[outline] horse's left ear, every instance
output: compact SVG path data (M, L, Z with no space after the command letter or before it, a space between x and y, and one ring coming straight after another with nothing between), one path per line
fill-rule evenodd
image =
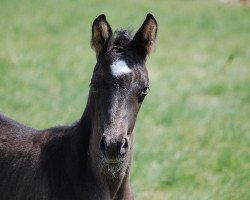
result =
M155 46L156 37L157 33L157 22L153 15L149 13L150 14L147 14L146 18L139 30L136 33L132 41L132 45L133 45L145 54L145 56L149 54L154 48Z
M92 34L91 45L94 50L95 50L97 58L99 55L104 49L107 45L112 35L112 30L109 24L106 19L106 16L103 14L99 15L94 21L92 25Z

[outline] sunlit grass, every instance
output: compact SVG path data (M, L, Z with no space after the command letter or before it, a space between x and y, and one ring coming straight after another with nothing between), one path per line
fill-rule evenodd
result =
M36 128L41 129L55 125L73 122L81 116L86 102L88 87L96 56L89 46L92 19L104 12L113 28L127 27L138 29L148 12L152 12L158 20L159 27L157 51L149 57L148 63L151 90L142 107L136 126L135 152L131 180L136 199L156 199L199 200L216 199L220 200L237 199L250 200L250 68L250 35L250 8L223 4L218 1L182 1L178 0L164 1L86 1L33 1L1 0L0 12L0 111L17 120Z

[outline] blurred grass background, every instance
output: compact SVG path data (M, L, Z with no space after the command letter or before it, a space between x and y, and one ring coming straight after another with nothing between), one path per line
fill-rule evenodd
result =
M136 126L135 152L131 180L136 199L212 200L250 200L250 38L250 7L223 4L217 0L206 1L190 0L186 1L176 0L160 1L138 0L115 1L45 0L41 1L25 0L0 0L0 111L14 119L38 129L43 129L51 126L73 122L81 116L86 103L89 83L95 61L95 55L89 45L92 21L101 13L105 13L113 29L123 27L138 29L148 12L153 13L159 24L158 44L156 52L149 57L148 64L151 86L151 91L146 99L140 112Z

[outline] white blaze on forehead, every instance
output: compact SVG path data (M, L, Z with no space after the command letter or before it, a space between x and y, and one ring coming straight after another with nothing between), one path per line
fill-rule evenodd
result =
M131 72L131 70L127 65L125 61L121 60L118 60L114 62L111 66L111 71L112 75L116 77L121 75L126 74Z

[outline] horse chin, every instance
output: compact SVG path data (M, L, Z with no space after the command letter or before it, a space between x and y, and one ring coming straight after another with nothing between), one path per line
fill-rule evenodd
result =
M118 176L123 176L125 173L127 166L127 165L124 159L120 160L122 159L116 160L118 159L109 159L105 158L104 160L103 158L102 167L102 171L107 175L112 177L113 178L120 177Z

